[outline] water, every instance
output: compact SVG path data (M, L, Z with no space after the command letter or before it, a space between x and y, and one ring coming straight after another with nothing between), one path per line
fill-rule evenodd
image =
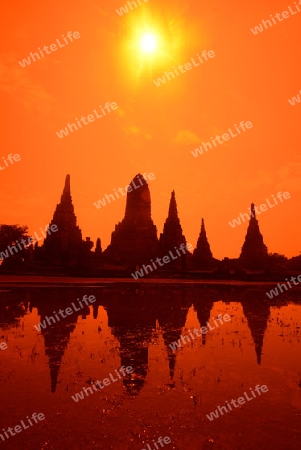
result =
M46 450L77 449L156 450L155 444L160 436L170 438L170 444L156 444L158 448L183 450L216 449L242 450L269 449L292 450L301 448L301 299L298 287L270 301L265 293L267 289L260 284L249 286L167 286L149 284L139 286L121 286L57 288L46 287L10 289L0 292L0 343L6 341L8 348L0 351L0 360L1 430L18 425L34 412L45 414L45 419L15 435L0 441L2 449L42 449ZM85 295L94 295L97 301L38 332L34 327L47 316L78 302ZM251 400L211 420L207 416L219 406L243 396L245 391ZM97 381L109 377L110 372L116 379L102 389L93 390L76 402L71 398ZM133 366L133 373L119 379L114 371L122 366ZM194 330L208 323L213 329L198 337ZM169 346L186 334L189 338L179 340L181 347L174 351ZM255 390L255 385L266 385L268 391L259 395ZM229 314L231 321L221 324L217 318Z

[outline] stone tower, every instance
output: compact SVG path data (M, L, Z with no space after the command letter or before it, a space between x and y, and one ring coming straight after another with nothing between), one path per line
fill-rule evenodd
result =
M70 175L66 176L65 184L60 203L57 205L50 226L55 224L59 230L46 236L42 249L43 261L59 265L76 265L80 263L83 246L81 230L79 228L76 223L77 219L74 213L74 208L72 202L70 187Z
M102 263L103 261L103 254L101 245L101 241L100 238L97 238L96 245L96 247L94 251L93 260L96 265L98 265Z
M193 267L196 269L207 270L211 270L214 265L214 260L207 237L204 223L204 219L202 217L201 231L197 243L197 245L193 253Z
M128 186L127 193L125 216L123 220L115 226L115 230L112 234L111 239L111 243L105 251L104 255L107 261L128 266L136 266L149 263L150 259L158 255L158 247L157 230L151 218L151 201L149 188L147 182L141 174L137 174Z
M98 257L100 257L102 254L102 250L100 238L97 238L95 251L95 255Z
M268 252L266 245L264 243L262 234L260 232L258 221L255 214L255 206L253 202L251 205L251 214L246 236L239 259L239 260L243 267L248 268L252 270L262 270L264 267L267 260Z
M175 197L175 193L176 192L172 191L169 208L168 216L165 222L163 231L160 235L159 243L160 247L160 256L164 256L169 254L169 251L173 251L175 247L179 248L182 244L186 245L186 240L182 232L182 229L178 215L177 206ZM167 266L166 264L166 269L171 268L182 268L185 264L185 256L187 255L183 255L176 259L171 261Z

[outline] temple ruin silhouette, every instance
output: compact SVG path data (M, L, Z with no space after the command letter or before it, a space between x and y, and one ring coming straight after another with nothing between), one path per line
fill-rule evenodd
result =
M217 260L214 259L212 254L205 230L204 220L202 217L201 229L199 237L197 243L196 247L193 253L193 267L199 269L211 269L217 266Z
M132 270L136 270L158 257L162 257L187 242L183 232L178 213L175 191L172 191L167 217L165 221L162 233L157 238L157 228L151 217L151 198L148 183L141 174L137 174L128 186L124 218L116 225L111 237L111 242L104 251L101 246L100 236L97 238L95 250L91 250L94 245L89 236L83 241L82 233L77 221L71 195L70 178L69 173L66 177L64 187L60 202L56 207L50 225L58 226L58 231L47 235L41 247L36 244L34 250L30 250L33 270L39 271L43 269L45 274L53 268L78 268L84 276L87 272L92 276L117 276L121 273L129 277ZM221 262L213 256L207 236L204 219L202 219L200 233L194 250L173 260L154 271L151 276L159 276L165 273L189 271L191 273L203 272L214 273L219 276L228 276L231 270L242 270L264 271L268 264L269 255L256 219L254 203L251 203L251 214L245 239L240 256L236 259L225 258Z
M84 243L82 238L82 234L77 222L72 201L70 183L70 175L67 175L60 203L56 207L51 221L49 227L56 224L58 231L47 235L41 248L35 247L34 257L39 260L52 265L62 266L77 265L84 263L86 255L93 246L88 237ZM97 250L99 251L99 245Z
M182 229L178 215L176 200L175 195L175 191L172 191L169 208L168 216L164 224L163 233L160 234L159 244L160 248L160 257L168 255L169 251L174 249L175 247L179 248L182 244L186 245L186 239L183 234ZM185 268L186 265L187 255L182 254L181 257L171 261L169 264L171 268L176 268L178 269Z
M263 237L261 233L260 233L258 221L256 218L254 202L251 205L251 212L249 224L247 232L240 256L240 260L242 264L247 266L253 269L262 269L265 265L268 255L268 251L266 246L263 241Z
M141 265L158 255L159 248L159 244L157 236L157 229L151 218L151 201L149 188L147 183L141 174L138 174L131 182L128 188L126 203L125 215L123 220L115 226L115 231L112 233L110 246L104 251L104 257L108 262L119 263L127 265ZM137 188L133 187L139 185L139 179L142 180L142 186Z

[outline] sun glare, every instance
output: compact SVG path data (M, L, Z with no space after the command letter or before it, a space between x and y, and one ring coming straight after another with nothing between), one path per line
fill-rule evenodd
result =
M156 73L164 72L166 68L181 60L179 53L179 42L182 42L181 30L174 26L174 21L163 18L159 15L157 16L145 13L138 18L131 15L128 16L128 25L123 36L122 46L124 51L124 58L129 62L128 67L131 79L135 78L139 83L142 79L152 80Z
M157 43L156 37L152 34L151 33L147 33L143 35L140 42L140 47L142 51L146 53L150 53L152 52L156 49Z

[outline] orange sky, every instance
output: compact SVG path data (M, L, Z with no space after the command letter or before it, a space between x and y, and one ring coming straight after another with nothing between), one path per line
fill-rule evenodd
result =
M300 60L301 12L254 36L250 30L264 19L293 7L294 1L275 0L267 2L239 1L192 2L151 0L120 17L115 10L126 4L126 0L113 0L109 2L56 0L46 5L37 1L19 2L5 5L6 10L2 12L0 78L2 111L0 164L9 153L18 153L22 159L0 172L1 187L0 196L1 213L0 223L17 223L27 225L32 233L49 222L62 192L65 175L70 172L74 207L84 237L101 238L103 249L108 245L115 224L124 217L125 196L99 210L92 204L119 187L125 187L138 172L153 172L157 178L149 183L152 201L152 216L160 234L167 214L171 190L175 189L180 219L187 241L195 246L203 216L213 255L218 258L239 256L248 223L232 229L228 222L247 210L252 201L259 205L280 191L290 193L291 199L259 215L260 228L270 252L284 253L288 256L298 255L301 248L300 225L300 176L301 172L300 137L301 103L292 107L287 101L301 90ZM166 56L160 59L155 51L147 64L135 47L137 43L136 32L150 23L160 35ZM211 136L224 133L242 120L253 122L253 128L196 158L191 153L202 140L209 141ZM108 101L116 102L119 109L61 139L55 133L77 117L86 116ZM152 81L174 66L188 62L204 50L215 52L216 57L157 88ZM17 64L32 52L56 42L70 31L79 31L80 38L24 68Z

